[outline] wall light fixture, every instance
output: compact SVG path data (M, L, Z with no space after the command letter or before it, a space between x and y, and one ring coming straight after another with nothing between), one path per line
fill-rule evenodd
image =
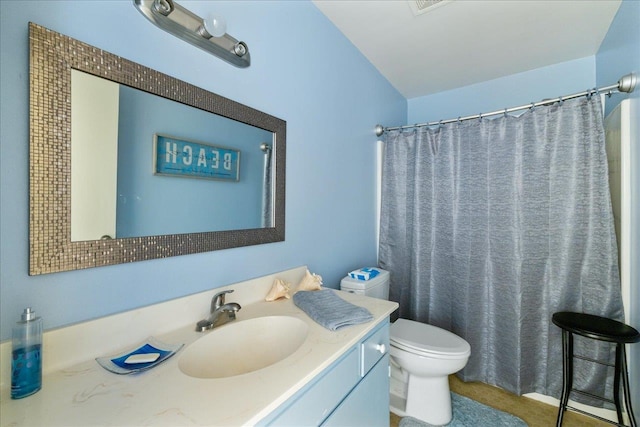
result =
M224 19L218 16L211 15L206 19L201 18L187 9L178 4L173 0L133 0L135 6L144 16L157 26L170 33L214 55L231 64L244 69L250 65L250 55L247 45L243 42L237 40L226 33L226 23Z

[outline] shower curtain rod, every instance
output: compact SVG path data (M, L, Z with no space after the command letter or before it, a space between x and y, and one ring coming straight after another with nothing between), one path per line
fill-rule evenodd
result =
M506 114L517 111L554 103L566 100L599 93L610 95L614 92L621 92L630 93L634 91L636 83L636 77L633 72L622 77L616 84L600 88L596 88L581 92L552 99L548 99L533 103L516 107L507 108L491 112L445 120L410 125L391 127L384 127L379 124L375 126L375 132L378 137L386 132L401 129L407 129L440 125L485 117L502 114Z

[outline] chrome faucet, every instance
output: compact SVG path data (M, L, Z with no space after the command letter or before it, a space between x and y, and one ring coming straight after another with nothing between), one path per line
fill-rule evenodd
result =
M229 303L225 303L225 295L234 291L232 290L226 290L215 295L212 299L210 313L209 317L198 322L196 326L196 331L201 332L212 329L227 323L236 319L236 312L240 310L241 306L237 303L233 302Z

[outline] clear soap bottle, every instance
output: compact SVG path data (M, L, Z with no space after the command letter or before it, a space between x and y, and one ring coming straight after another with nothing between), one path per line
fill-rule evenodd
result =
M13 329L12 342L11 399L17 399L24 398L36 392L41 389L42 381L42 356L41 350L42 344L42 318L36 316L34 311L30 307L25 309L21 316L21 320L17 322Z

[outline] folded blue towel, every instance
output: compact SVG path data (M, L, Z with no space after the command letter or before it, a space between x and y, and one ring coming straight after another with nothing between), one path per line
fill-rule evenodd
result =
M330 330L334 331L344 327L368 322L373 320L373 315L365 308L357 306L346 301L341 298L331 289L325 289L316 291L300 291L293 295L294 304L301 309L311 318L322 326Z

